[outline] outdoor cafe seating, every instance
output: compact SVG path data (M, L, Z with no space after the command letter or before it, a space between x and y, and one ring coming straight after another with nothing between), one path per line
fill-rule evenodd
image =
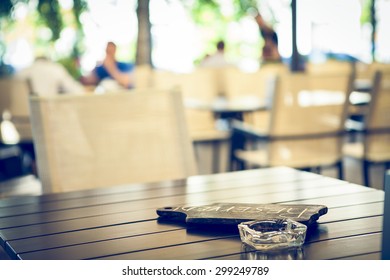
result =
M31 118L37 159L39 178L41 179L44 192L60 192L116 185L131 182L143 182L184 178L197 173L192 146L188 135L180 93L165 91L141 90L101 95L73 95L50 97L31 97Z
M364 185L369 186L371 185L370 178L370 166L376 164L383 164L387 167L389 167L390 161L390 80L390 72L378 71L375 73L371 92L371 100L368 105L368 109L361 127L360 131L362 135L362 141L345 144L343 148L344 155L361 161L362 170Z
M0 6L0 268L2 279L25 278L51 279L58 276L65 278L149 278L163 274L169 278L254 278L351 279L388 278L390 267L383 260L390 260L390 66L389 30L390 0L316 1L229 0L171 1L5 0Z
M239 119L229 119L231 126L219 131L217 124L220 116L213 106L189 106L181 97L186 96L194 97L197 80L189 74L179 86L168 86L163 89L148 87L114 93L58 96L54 97L30 97L31 121L38 165L38 174L45 196L0 201L0 232L5 254L14 259L258 259L326 259L381 258L380 233L383 211L383 192L312 173L296 170L311 167L316 173L318 167L337 165L338 177L343 178L342 148L345 143L344 127L352 84L352 75L312 74L303 73L297 74L286 73L272 76L270 89L275 90L266 107L256 107L243 113ZM303 247L285 254L265 254L243 246L236 232L191 230L181 223L165 223L156 217L156 207L170 212L177 205L212 205L222 200L237 203L269 203L282 204L295 203L324 204L330 209L330 213L320 218L317 227L310 230ZM244 160L254 165L249 170L199 175L198 170L202 160L194 156L194 144L202 140L229 139L233 148L241 148L234 151L234 160ZM251 113L267 112L269 117L268 134L252 133ZM244 134L259 137L265 144L256 146L254 141L240 142ZM344 252L337 249L347 244L351 245ZM212 154L222 160L222 154ZM261 169L252 169L259 164Z
M284 165L299 168L318 168L326 166L337 166L339 178L343 178L342 157L343 133L352 80L352 76L347 74L343 75L337 74L291 74L279 77L276 83L269 123L265 130L254 127L249 124L236 122L233 132L233 139L238 145L232 147L232 154L233 160L259 166L275 166ZM265 146L252 149L245 142L246 138L253 140L265 141Z

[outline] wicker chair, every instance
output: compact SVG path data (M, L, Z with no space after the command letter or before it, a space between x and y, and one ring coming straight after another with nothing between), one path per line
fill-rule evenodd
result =
M100 95L41 97L31 97L31 108L34 142L37 155L38 169L39 176L42 182L44 192L60 192L110 186L120 184L178 179L197 174L193 150L188 134L184 114L183 106L180 94L168 91L142 90Z
M363 132L363 140L359 142L348 143L344 145L343 151L345 156L351 157L362 161L363 177L365 186L370 186L369 169L372 164L385 163L389 168L390 160L390 79L390 72L377 71L375 75L374 83L371 94L371 100L368 106L367 114L364 120L362 134Z
M234 127L232 144L233 143L232 161L237 163L239 168L243 168L243 163L264 167L283 165L302 169L317 168L337 165L339 173L339 178L343 178L342 167L342 141L348 100L352 79L351 75L319 74L286 74L278 77L268 125L264 127L258 127L245 123L236 123ZM263 147L259 148L245 146L245 140L263 141Z

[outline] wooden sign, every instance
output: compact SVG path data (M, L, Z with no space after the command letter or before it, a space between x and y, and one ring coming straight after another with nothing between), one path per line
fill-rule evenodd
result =
M317 221L320 216L326 214L328 210L327 206L321 205L293 204L256 204L234 203L215 203L215 204L200 206L188 206L166 207L157 209L157 213L161 219L184 221L188 224L219 225L237 225L242 222L256 220L264 220L272 218L276 218L281 219L288 218L307 225L308 226Z

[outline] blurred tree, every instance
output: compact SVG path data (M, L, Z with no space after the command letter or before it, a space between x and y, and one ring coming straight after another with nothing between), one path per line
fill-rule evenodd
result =
M370 20L372 28L371 39L371 52L372 60L375 61L376 59L376 40L377 28L376 9L376 0L371 0L370 7Z
M61 8L59 4L58 0L38 0L38 4L37 9L39 13L41 19L44 23L51 31L51 41L55 42L56 40L60 38L61 32L64 26L62 17L61 12Z
M361 21L361 25L367 24L371 25L371 55L372 61L376 61L376 40L377 26L376 5L376 0L362 0L362 12L360 20Z
M15 5L17 1L15 0L2 0L0 6L0 77L5 76L11 75L13 71L11 66L5 64L3 58L6 51L6 46L3 37L3 33L6 28L5 27L8 23L8 22L12 21L12 14L14 6Z
M73 7L72 11L73 13L76 31L76 39L73 46L72 52L69 57L65 57L59 60L59 61L69 72L75 79L79 79L82 75L80 66L79 62L80 58L84 52L85 49L84 44L84 31L82 23L80 19L83 12L85 12L88 8L87 0L73 0Z
M77 30L76 31L76 41L73 50L73 55L74 57L78 57L82 54L84 50L83 43L84 36L84 32L82 24L80 20L80 18L83 12L84 12L88 9L88 5L86 0L73 0L73 12Z
M63 16L63 12L59 0L1 0L0 9L0 62L3 67L3 55L4 57L6 47L3 40L3 34L6 30L7 24L12 23L14 19L13 13L16 6L21 3L36 3L36 6L39 17L39 23L49 28L51 35L49 41L53 43L59 39L61 35L61 33L65 26ZM72 73L75 78L80 77L79 67L76 60L79 58L83 51L83 42L84 34L82 24L80 20L80 16L88 7L87 0L73 0L73 3L72 14L73 12L76 31L76 41L73 47L72 53L67 57L62 58L60 62ZM2 71L6 68L2 67Z
M152 50L151 29L150 14L149 10L150 0L138 0L136 12L138 21L138 32L136 54L136 64L138 65L147 64L152 65L152 55L151 57Z
M262 0L231 0L234 8L233 18L224 16L221 12L221 5L224 1L214 0L182 0L183 4L191 14L196 24L210 28L210 26L216 29L216 37L222 38L226 36L226 31L227 23L233 20L237 20L245 16L250 8L257 7L257 3ZM150 11L149 13L150 0L137 0L138 32L136 56L136 65L144 64L148 64L152 65L152 58L151 54L152 50ZM210 48L214 47L214 43L210 43Z

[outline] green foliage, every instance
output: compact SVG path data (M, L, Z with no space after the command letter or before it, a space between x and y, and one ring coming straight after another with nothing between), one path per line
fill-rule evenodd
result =
M46 25L48 27L49 27L52 33L51 41L55 41L60 38L60 35L63 28L63 21L61 13L61 8L59 4L58 0L39 0L38 3L38 11L43 21Z
M65 25L61 7L58 0L38 0L37 10L39 15L37 24L43 24L51 30L52 35L49 41L54 42L60 38L61 32ZM75 79L81 76L80 69L76 58L78 58L82 52L82 43L84 35L80 18L81 14L88 9L87 0L73 0L73 12L75 23L77 30L77 42L76 42L72 52L68 57L62 58L59 62L65 66ZM13 20L13 10L16 5L21 2L26 3L33 1L31 0L0 0L0 32L5 32L7 28L9 32L9 25ZM6 45L1 41L2 37L0 33L0 67L1 74L4 74L7 69L2 62L2 57L5 52ZM38 38L34 41L35 46L47 50L49 45L47 41L43 41Z
M81 14L88 9L88 5L86 1L87 0L73 0L73 12L77 30L77 35L75 44L73 48L72 57L79 57L84 50L83 44L84 34L82 24L80 20Z
M222 14L223 8L221 7L227 3L223 0L194 0L192 1L183 1L184 4L190 4L186 6L190 12L195 23L201 28L205 28L205 47L200 53L198 58L196 59L195 63L199 63L203 59L205 55L215 52L216 45L217 41L221 39L227 41L229 52L229 54L236 57L240 55L240 43L229 41L228 27L232 22L236 22L248 15L248 10L251 8L257 8L258 2L261 0L231 0L231 2L233 9L231 13L227 14ZM254 52L258 52L258 46Z
M360 20L361 24L370 23L371 21L371 9L372 1L375 1L373 0L363 0L362 7L362 11Z
M224 2L216 0L198 0L193 3L191 9L192 15L195 22L199 24L207 24L217 19L228 21L232 20L231 18L225 19L222 17L220 5ZM234 10L233 20L238 20L247 14L249 9L253 8L257 8L259 0L231 0L233 4Z
M0 19L4 17L10 17L13 6L13 1L11 0L1 0L0 9Z
M257 8L257 5L258 1L256 0L233 0L233 2L235 9L235 18L238 19L239 19L246 15L250 9Z
M82 25L80 21L80 17L83 12L87 10L88 6L87 1L85 0L73 0L73 11L75 18L77 26L80 29L82 29Z
M219 4L214 0L198 0L193 3L191 11L192 12L192 16L194 20L197 24L204 25L210 24L211 23L217 19L221 19L222 16L219 8Z
M58 61L57 62L63 65L67 70L71 76L77 80L79 80L81 77L82 76L79 63L78 62L77 58L71 57L66 57L64 58L63 58Z

